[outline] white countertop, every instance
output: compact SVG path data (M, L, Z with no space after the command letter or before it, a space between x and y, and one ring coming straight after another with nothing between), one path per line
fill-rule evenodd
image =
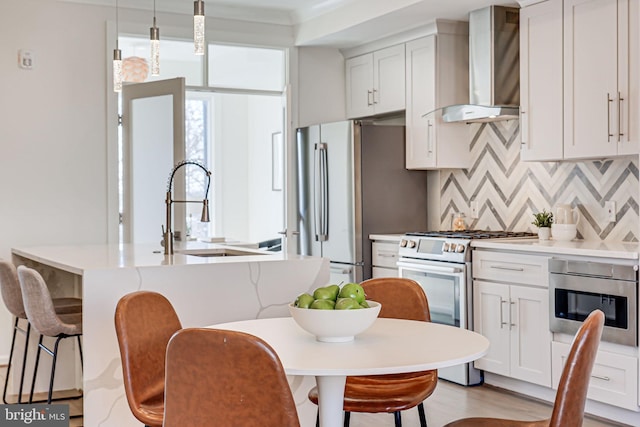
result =
M270 252L247 248L200 242L187 242L180 245L174 245L174 255L164 255L160 246L156 244L142 244L66 246L46 246L13 248L12 253L44 264L80 275L87 270L95 270L170 265L176 266L244 262L274 261L305 258L304 256L275 252ZM257 255L205 257L182 254L177 251L184 250L202 251L225 248L231 250L255 253Z
M401 239L404 234L369 234L369 239L373 241L389 241L400 242Z
M640 243L635 242L601 241L586 241L580 240L564 241L529 239L513 240L494 240L489 239L485 240L473 240L470 245L474 248L482 248L555 254L562 255L570 255L634 260L639 258L640 247Z

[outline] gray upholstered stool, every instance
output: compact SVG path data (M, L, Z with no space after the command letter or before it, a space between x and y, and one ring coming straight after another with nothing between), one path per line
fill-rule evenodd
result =
M21 289L16 268L11 262L0 259L0 289L4 303L8 310L15 318L9 357L2 399L5 404L8 403L6 399L9 377L12 366L16 337L17 333L19 332L25 335L25 341L18 395L18 403L22 403L22 395L27 357L27 351L31 329L31 325L28 321L24 306ZM54 298L53 302L56 312L60 314L82 313L82 300L79 298ZM22 320L26 324L26 328L19 327Z
M17 271L23 297L24 306L29 322L35 330L41 334L38 345L30 394L29 403L33 403L33 396L41 351L43 350L53 357L47 403L51 404L59 344L62 339L72 337L77 337L81 363L83 362L81 337L82 333L82 313L66 314L57 314L49 291L43 278L36 270L23 266L18 266ZM56 338L53 350L46 347L43 343L43 336Z

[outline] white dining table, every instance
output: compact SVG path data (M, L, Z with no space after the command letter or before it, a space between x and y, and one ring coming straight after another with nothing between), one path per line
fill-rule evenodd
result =
M318 389L318 406L321 427L341 427L343 423L343 402L346 377L351 376L402 373L443 368L473 361L485 355L489 347L489 340L475 332L451 326L427 322L396 319L378 318L370 328L356 337L353 341L340 343L317 342L315 337L299 327L291 317L280 318L257 319L212 325L211 328L245 332L261 338L269 344L278 355L287 375L315 376Z

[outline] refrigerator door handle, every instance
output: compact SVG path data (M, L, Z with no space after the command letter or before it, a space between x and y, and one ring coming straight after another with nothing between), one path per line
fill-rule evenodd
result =
M316 241L328 241L328 172L327 143L318 143L315 150L316 158L316 176L314 188L316 205L315 226Z

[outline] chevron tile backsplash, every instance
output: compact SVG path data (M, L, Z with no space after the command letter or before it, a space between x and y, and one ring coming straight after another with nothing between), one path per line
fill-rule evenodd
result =
M442 170L440 174L441 191L440 195L441 229L450 230L452 215L457 212L465 212L468 228L490 230L537 231L531 223L535 212L554 209L557 204L568 203L578 208L581 218L578 224L578 238L594 240L638 241L639 223L639 186L638 157L634 156L598 161L560 162L520 162L519 120L474 124L471 151L474 162L470 169ZM617 221L609 223L604 205L609 200L616 201ZM470 219L470 201L478 201L479 219Z

